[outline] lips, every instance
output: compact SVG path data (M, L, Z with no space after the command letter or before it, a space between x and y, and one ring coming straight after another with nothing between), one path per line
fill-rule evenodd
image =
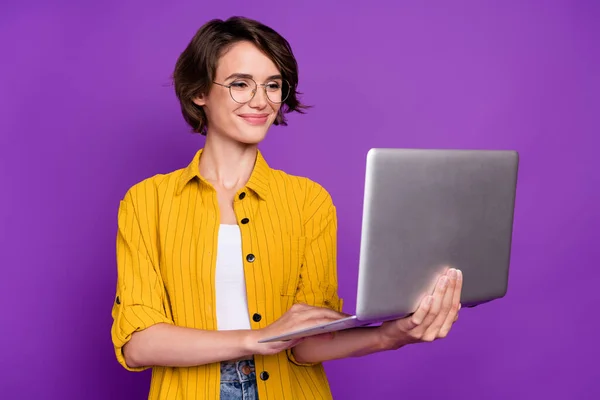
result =
M239 116L243 119L248 123L252 125L262 125L266 123L269 116L269 114L240 114Z

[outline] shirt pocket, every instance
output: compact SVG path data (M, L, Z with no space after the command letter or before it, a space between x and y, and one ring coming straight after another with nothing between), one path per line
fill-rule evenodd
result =
M281 241L280 252L279 256L280 274L281 278L280 283L280 294L284 296L295 296L297 291L301 272L305 254L306 237L300 236L282 236Z

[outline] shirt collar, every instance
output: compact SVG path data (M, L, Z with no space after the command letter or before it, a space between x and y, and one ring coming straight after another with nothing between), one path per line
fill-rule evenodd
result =
M271 176L271 169L259 149L257 151L257 156L253 170L249 180L245 186L256 193L260 198L264 200L267 198L270 191L269 181ZM203 149L199 149L192 160L182 172L178 184L176 193L179 195L183 189L192 179L197 178L201 181L208 184L208 182L200 175L199 168L199 162Z

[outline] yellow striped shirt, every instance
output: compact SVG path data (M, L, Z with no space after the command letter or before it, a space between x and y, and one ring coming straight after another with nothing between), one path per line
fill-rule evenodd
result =
M113 324L111 333L117 360L127 370L140 371L147 368L130 368L126 364L121 350L133 333L160 322L204 330L216 330L215 277L217 238L220 218L216 191L199 173L200 149L188 166L170 173L156 175L132 186L121 201L118 214L117 253L118 275L115 300L112 310ZM270 168L259 150L254 168L248 183L235 196L233 207L241 230L249 315L259 314L262 318L250 318L252 329L263 328L276 320L296 302L342 310L342 301L337 292L336 249L337 222L336 209L328 192L321 186L308 178L293 176L282 171ZM258 390L261 400L332 399L330 389L322 364L300 364L289 350L272 356L255 356ZM149 399L218 399L220 390L220 363L185 368L153 367ZM259 379L261 371L268 371L268 380Z

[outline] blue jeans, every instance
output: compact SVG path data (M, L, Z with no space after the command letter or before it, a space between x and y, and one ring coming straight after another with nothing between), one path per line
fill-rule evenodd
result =
M221 363L220 400L258 400L258 395L254 360L244 360L235 362L225 362Z

